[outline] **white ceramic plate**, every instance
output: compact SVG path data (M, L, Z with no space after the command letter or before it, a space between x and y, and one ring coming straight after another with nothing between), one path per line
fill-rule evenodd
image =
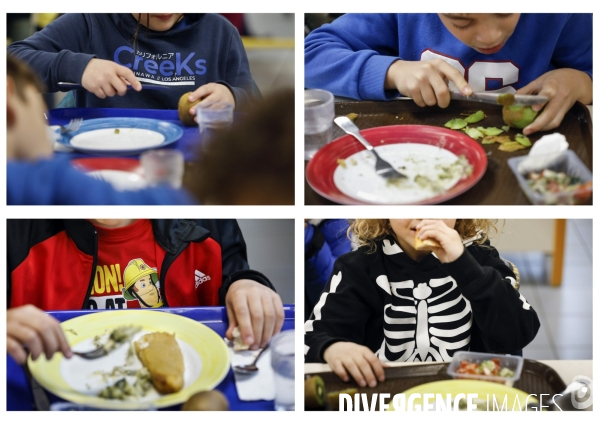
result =
M335 185L342 193L355 199L369 203L384 204L400 204L417 203L436 196L450 189L461 179L459 175L444 179L437 178L443 172L441 168L451 165L458 160L458 156L448 150L433 145L414 143L402 143L377 146L377 153L394 167L408 177L397 184L390 184L384 179L375 174L375 156L366 150L357 152L345 159L345 166L338 165L333 176ZM425 176L435 183L436 188L422 187L414 181L417 175Z
M108 400L97 396L101 389L123 377L113 377L104 382L98 371L111 372L115 366L123 366L126 362L128 344L122 345L103 358L92 360L85 360L75 356L67 361L61 354L55 354L51 360L41 357L34 361L29 358L28 364L32 374L41 385L61 398L77 403L103 409L142 409L161 408L185 402L194 393L216 387L228 373L229 367L228 349L221 336L203 324L184 317L165 312L124 310L88 314L66 321L61 324L69 343L75 351L84 351L93 350L93 337L104 334L125 323L142 326L142 331L134 336L134 340L149 332L163 331L174 333L183 355L185 369L184 374L184 387L176 393L162 395L153 389L142 398L131 398L127 400ZM135 364L127 368L140 368L140 364L135 356Z
M68 147L85 153L104 156L115 155L128 155L139 154L144 151L152 148L163 147L175 142L183 135L183 129L174 123L150 118L122 118L115 117L111 118L100 118L84 120L77 131L67 133L62 135L58 142Z
M161 133L148 129L128 128L118 129L112 128L110 129L100 129L84 132L76 135L71 138L70 143L73 148L78 149L113 152L146 149L152 148L160 145L164 142L165 138Z
M108 356L93 360L86 360L76 356L67 361L63 360L60 364L60 372L66 383L75 391L86 396L94 397L105 387L123 378L122 376L110 377L105 382L100 372L108 372L119 366L123 366L126 362L129 344L124 344L115 349ZM187 343L177 339L180 348L183 355L185 368L184 375L184 385L183 390L189 387L200 375L202 368L202 361L197 352ZM155 389L151 389L143 398L136 399L139 405L150 404L162 396ZM95 349L92 337L71 347L75 351L85 352ZM140 369L142 365L138 358L133 355L133 365L125 367L129 369ZM149 332L140 332L133 337L133 342ZM134 377L126 377L132 385L135 381Z

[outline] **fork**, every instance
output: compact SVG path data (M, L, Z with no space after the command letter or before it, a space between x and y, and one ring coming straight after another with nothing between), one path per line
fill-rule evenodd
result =
M113 329L108 338L102 345L98 346L98 340L94 339L94 343L97 347L96 349L85 352L77 352L73 351L74 354L85 359L96 359L107 355L116 348L122 345L131 339L132 336L141 330L141 326L125 325Z
M89 351L85 352L77 352L73 351L72 353L84 359L90 360L97 359L104 356L108 355L109 352L102 346L94 350Z
M388 180L391 179L396 179L407 178L407 176L399 172L395 169L386 161L379 156L372 145L365 139L361 135L357 126L347 117L343 116L334 119L335 123L348 134L354 136L358 141L364 145L364 147L375 155L376 160L375 167L375 171L377 175Z
M60 125L60 130L61 134L65 134L71 132L77 131L80 127L83 120L83 118L75 118L70 120L68 124L65 126Z

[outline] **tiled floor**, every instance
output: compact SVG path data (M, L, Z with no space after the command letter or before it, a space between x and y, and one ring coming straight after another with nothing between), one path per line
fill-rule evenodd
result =
M267 276L273 284L277 292L282 298L283 303L290 304L295 303L295 292L294 288L295 272L294 247L294 219L277 219L273 220L257 219L238 219L238 223L242 231L247 247L248 261L252 269L260 272Z
M592 359L592 220L568 220L567 223L563 281L561 287L550 287L548 282L549 268L552 260L539 252L516 253L501 252L502 256L516 264L521 272L521 286L520 291L536 311L541 322L541 328L534 341L524 349L524 357L531 359Z

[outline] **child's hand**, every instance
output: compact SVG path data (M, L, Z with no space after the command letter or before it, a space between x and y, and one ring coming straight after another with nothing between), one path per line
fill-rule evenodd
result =
M418 106L432 106L436 104L443 109L448 106L450 102L450 94L447 80L452 81L462 94L467 96L472 94L472 90L460 72L456 69L441 59L433 59L435 60L415 61L403 61L399 60L393 63L389 68L386 75L385 84L385 89L391 89L396 88L399 92L405 96L411 97Z
M418 231L418 237L423 240L428 239L432 239L438 242L442 247L430 247L437 257L442 263L446 263L453 262L461 256L464 250L464 247L460 236L456 230L449 227L441 220L423 220L415 227Z
M141 84L130 69L111 61L94 58L87 65L82 76L81 85L87 90L102 99L117 95L122 96L126 94L128 85L131 85L134 90L139 91L142 89Z
M238 325L243 341L253 349L265 346L276 333L280 332L284 319L284 311L280 296L273 290L255 281L245 279L236 281L230 286L225 299L227 313L229 320L229 326L226 332L226 337L231 340L233 338L232 331Z
M31 354L33 360L37 359L43 352L49 360L55 352L62 352L66 358L70 358L72 353L67 341L58 321L41 310L31 305L26 305L19 307L11 308L7 310L7 353L11 355L16 361L22 364L26 361L27 356L26 347Z
M368 384L371 388L377 386L377 380L382 382L385 378L384 369L386 366L371 350L364 346L355 343L347 342L337 342L330 345L325 351L323 357L335 373L345 382L349 381L348 371L360 387L364 387Z
M546 104L533 106L533 110L539 110L544 107L543 111L540 113L533 123L523 129L523 134L528 135L538 131L544 131L553 129L559 126L564 116L567 112L577 100L589 105L592 101L592 80L586 73L573 69L564 68L551 71L544 74L516 92L516 94L536 94L545 96L549 99Z
M193 102L198 99L202 99L202 102L223 102L231 104L235 107L235 100L232 92L227 86L217 83L209 83L200 87L190 94L188 97L189 102ZM197 105L190 109L190 114L195 115L197 107Z

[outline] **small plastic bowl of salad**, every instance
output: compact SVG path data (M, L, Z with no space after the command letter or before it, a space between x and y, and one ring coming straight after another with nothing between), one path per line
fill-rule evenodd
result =
M455 353L448 368L447 373L455 379L473 379L499 383L512 387L515 382L519 379L522 371L523 362L523 358L519 356L504 355L463 351L460 351Z
M515 157L508 159L508 165L515 175L521 188L532 204L539 205L573 205L586 203L592 195L592 174L576 154L571 150L567 150L562 158L546 168L523 174L518 171L518 164L524 160L526 156Z

